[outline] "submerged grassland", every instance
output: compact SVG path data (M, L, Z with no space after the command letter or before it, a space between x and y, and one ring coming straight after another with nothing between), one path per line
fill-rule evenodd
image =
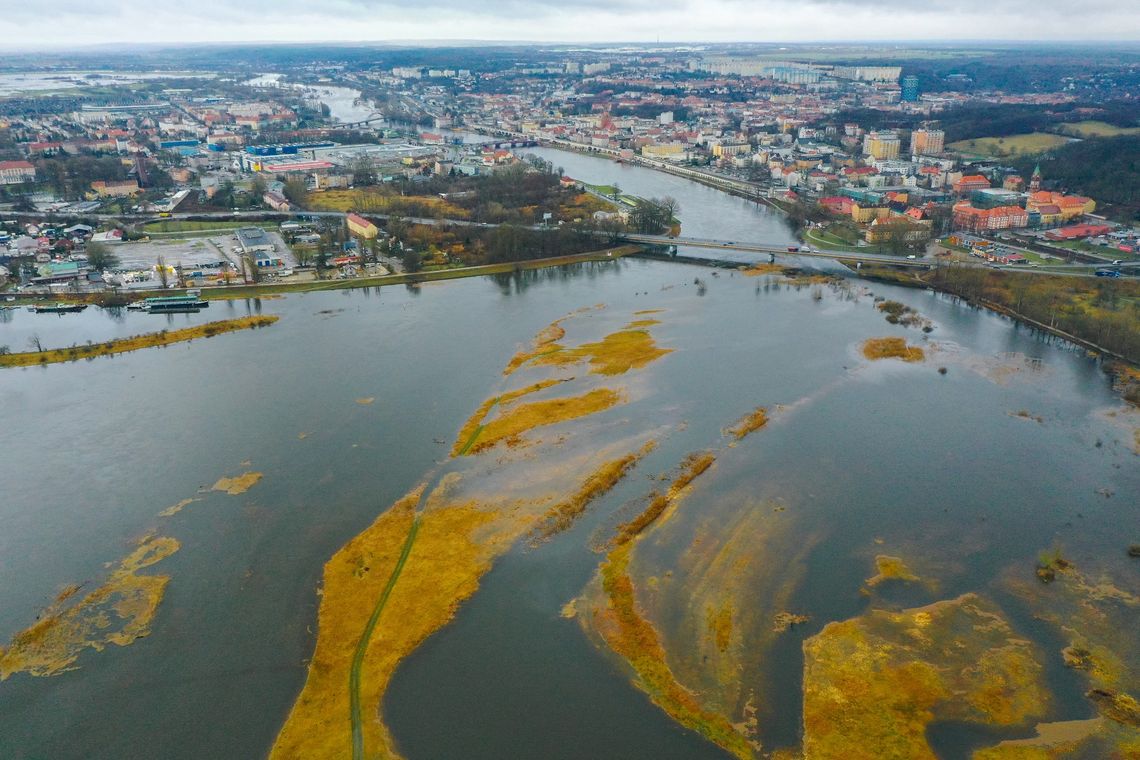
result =
M1083 569L1054 550L1051 579L1047 584L1025 567L1010 567L1002 578L1003 587L1025 603L1034 617L1045 622L1065 646L1046 655L1079 673L1086 687L1085 697L1099 718L1060 726L1042 724L1038 738L1024 742L1003 742L975 754L975 760L1003 760L1022 757L1049 759L1067 757L1140 757L1140 668L1140 638L1136 634L1136 621L1140 615L1140 584L1126 567Z
M495 559L528 533L541 542L570 526L597 499L615 487L654 446L651 430L623 434L621 441L599 443L590 434L603 414L627 401L627 390L613 376L637 369L664 355L642 325L633 339L609 336L593 344L564 347L570 315L543 329L530 346L511 359L502 373L509 379L518 371L548 375L497 393L481 404L458 432L449 459L427 483L380 515L372 525L343 547L326 564L321 588L316 649L303 688L271 751L274 758L350 758L398 757L398 751L382 720L381 701L397 665L427 637L450 620L461 602L474 594ZM597 359L602 370L569 377L560 368L587 359ZM558 435L548 441L528 437L535 429L558 426ZM542 361L550 352L574 358L549 364Z
M280 317L273 315L263 315L216 321L172 331L163 331L102 342L34 352L12 353L0 355L0 367L32 366L89 359L193 340L245 329L254 329L274 324Z
M80 586L70 585L57 596L54 603L40 614L36 623L15 635L7 649L0 649L0 681L15 673L24 672L37 676L50 676L73 668L81 653L88 648L100 651L110 644L125 646L149 634L152 620L166 590L170 576L144 574L140 572L178 551L180 543L172 537L147 536L121 561L102 585L80 598L78 594Z
M904 611L874 610L854 619L830 623L804 643L804 754L811 758L857 760L887 757L936 758L926 738L926 728L936 720L959 720L996 727L1028 726L1046 714L1051 702L1038 652L1029 641L1015 633L1004 614L990 600L974 593Z
M727 432L733 436L736 440L741 440L751 433L765 426L769 421L767 409L763 407L758 407L744 416L733 425L727 429Z
M704 708L698 698L678 680L668 664L659 633L645 617L639 608L629 569L630 559L639 535L655 522L666 517L667 511L676 507L693 481L712 466L715 458L706 452L688 457L665 495L654 495L645 509L635 518L619 527L613 546L602 563L597 576L584 598L586 612L582 619L588 630L597 634L611 650L625 661L633 672L637 686L678 723L699 733L739 758L749 758L753 755L747 741L723 715Z
M868 360L897 359L907 362L919 362L925 360L925 351L920 347L908 345L905 339L900 337L870 338L862 344L862 353Z

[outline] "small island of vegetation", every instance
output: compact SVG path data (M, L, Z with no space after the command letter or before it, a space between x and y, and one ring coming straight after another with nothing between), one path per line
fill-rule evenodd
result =
M274 315L262 315L207 323L173 331L163 330L159 332L114 339L99 343L90 343L63 348L14 353L0 353L0 367L15 367L40 365L90 359L202 338L208 338L220 334L245 329L253 329L270 325L280 318Z

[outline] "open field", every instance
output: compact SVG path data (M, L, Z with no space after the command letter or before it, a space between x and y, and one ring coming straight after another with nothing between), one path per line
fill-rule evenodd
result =
M168 219L145 223L141 230L150 235L180 233L207 233L222 230L232 230L242 227L256 226L269 230L277 230L280 225L276 222L254 222L242 220L230 221L197 221Z
M1079 137L1114 137L1124 135L1133 135L1140 134L1140 127L1123 128L1104 122L1091 120L1060 125L1059 132Z
M1036 132L1033 133L1000 137L992 137L978 138L951 143L946 146L949 150L965 153L996 157L1043 153L1057 148L1069 143L1071 139L1058 135Z
M361 188L350 190L328 190L309 193L306 200L306 206L314 210L331 211L394 214L417 217L434 217L460 219L466 219L471 215L467 210L436 196L401 196L376 188Z
M828 231L811 228L806 231L804 236L806 241L825 250L831 250L853 252L862 252L858 246L850 244Z

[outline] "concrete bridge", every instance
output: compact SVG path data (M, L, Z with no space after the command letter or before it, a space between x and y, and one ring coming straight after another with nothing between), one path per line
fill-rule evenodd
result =
M779 256L823 259L911 268L928 268L945 264L929 257L908 258L885 254L822 250L808 245L753 242L677 236L623 233L616 237L619 241L672 248L683 247L703 249L725 253L763 254L773 260ZM287 211L251 211L176 213L160 216L154 213L55 215L55 218L75 218L126 221L141 223L152 221L281 221L298 218L344 218L348 212L291 210ZM1009 268L1015 271L1044 275L1094 276L1092 269L1116 269L1125 275L1134 276L1140 274L1140 259L1113 264L1057 264L1045 269L1023 267ZM495 228L498 224L446 218L400 217L408 223L426 225L449 225L482 228ZM391 215L361 211L360 215L378 222L388 221ZM11 217L43 219L43 213L9 212ZM981 261L957 262L958 267L994 268ZM711 256L709 265L715 265L718 258L744 266L751 261ZM545 225L531 225L530 229L552 229ZM611 237L611 233L597 232L599 238Z

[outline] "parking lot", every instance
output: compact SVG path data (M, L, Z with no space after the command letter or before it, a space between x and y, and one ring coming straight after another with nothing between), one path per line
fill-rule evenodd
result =
M176 236L155 236L147 241L125 243L114 246L114 253L121 260L120 268L128 270L153 268L161 257L168 266L181 266L185 269L216 266L220 261L238 265L240 261L240 251L234 251L238 244L237 236L231 230L220 230L207 236L180 237ZM289 247L277 231L266 231L285 267L293 267L297 264Z

